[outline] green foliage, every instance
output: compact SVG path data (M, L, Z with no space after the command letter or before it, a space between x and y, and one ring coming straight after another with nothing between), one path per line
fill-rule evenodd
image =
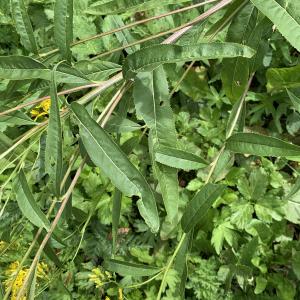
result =
M0 94L0 299L93 299L164 300L261 299L298 300L300 292L300 178L300 109L299 46L300 7L298 1L278 0L227 0L202 2L165 0L77 0L13 0L0 2Z

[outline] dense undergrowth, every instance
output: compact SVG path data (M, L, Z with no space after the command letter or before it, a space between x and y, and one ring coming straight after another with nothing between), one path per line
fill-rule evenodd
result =
M213 300L218 299L274 299L287 300L300 299L299 281L300 277L300 180L300 85L299 66L300 2L285 0L238 0L208 1L202 5L199 1L145 0L56 0L0 0L0 183L0 299L165 299ZM179 30L191 26L184 34Z

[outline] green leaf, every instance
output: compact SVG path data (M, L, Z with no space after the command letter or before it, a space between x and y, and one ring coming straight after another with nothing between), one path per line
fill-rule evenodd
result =
M11 127L15 126L28 125L36 125L37 123L35 122L27 116L27 115L20 111L16 111L7 115L1 116L0 117L0 131L4 132L5 131L7 126ZM5 110L5 106L1 109Z
M117 115L110 117L110 118L106 125L105 124L105 129L109 132L121 133L126 132L130 132L138 130L142 129L140 128L142 127L138 124L128 119L123 118L118 115Z
M117 239L119 223L120 219L121 211L121 207L122 193L117 189L115 189L114 197L113 198L112 217L112 236L113 242L112 253L115 254L116 248Z
M289 90L288 89L286 90L289 97L295 109L300 113L300 98L298 97L293 93Z
M222 71L221 76L223 85L227 96L232 100L237 101L242 95L247 85L249 74L249 66L250 60L246 58L241 57L232 58L224 59L222 63ZM244 6L233 20L230 25L227 33L226 42L233 42L242 44L247 45L252 32L255 28L257 15L257 11L251 3L245 6L243 2L239 5Z
M104 262L104 267L110 271L115 272L123 276L131 276L136 277L147 276L151 276L157 274L160 270L159 268L153 267L146 265L128 262L111 259Z
M172 4L176 4L190 1L188 0L101 0L92 4L86 12L93 15L102 15L119 14L124 12L128 13L132 13L140 11L144 11Z
M261 294L265 289L267 285L268 281L267 279L262 276L257 276L256 279L256 284L254 292L256 294Z
M220 43L214 42L212 43L204 43L193 45L187 45L183 46L166 44L152 46L144 48L128 56L124 62L123 69L124 77L128 78L133 76L133 73L148 71L151 71L160 65L166 63L171 63L197 60L216 59L238 57L238 56L250 58L256 53L249 47L234 43Z
M206 167L209 163L200 157L189 152L184 151L176 148L171 147L159 146L155 151L155 160L160 163L171 167L180 169L189 170L197 169Z
M268 69L266 73L267 81L267 88L268 92L277 92L282 90L286 88L296 88L300 87L300 65L297 65L292 67L278 68L272 68Z
M43 79L51 81L52 70L47 67L43 64L38 61L26 56L0 56L0 78L14 80L37 79ZM85 76L78 71L70 67L65 64L61 64L56 71L57 82L72 83L86 83L90 81L85 78Z
M135 40L128 29L124 29L124 30L115 33L115 34L118 40L121 44L123 46L125 46L131 43L135 42ZM125 25L120 15L113 15L112 16L108 16L106 17L106 21L111 23L112 24L111 29L115 29L117 28L124 27ZM134 46L128 47L124 50L129 54L131 54L140 49L140 46L138 45L136 45Z
M119 65L115 63L108 61L92 61L82 60L75 64L76 69L80 71L81 72L92 81L102 81L107 79L110 75L114 74L122 69L123 68Z
M299 156L300 154L300 147L298 146L273 137L262 135L254 133L237 133L230 137L226 142L226 149L238 153L248 154L260 156L288 157Z
M158 181L169 220L171 223L178 215L178 205L179 199L177 170L155 162L155 149L161 145L164 146L173 146L177 144L176 132L172 110L169 103L168 84L165 72L161 66L152 72L143 72L138 74L135 80L133 95L137 115L142 117L145 122L150 129L149 140L149 151L151 155L155 176Z
M124 194L128 196L138 195L142 198L137 203L138 207L141 214L147 224L153 232L157 232L159 228L159 219L154 194L151 188L143 176L133 165L119 147L103 129L93 120L85 109L80 105L74 102L70 105L72 110L80 122L80 136L88 154L93 162L102 169L105 174L109 177L114 185Z
M50 186L53 192L58 199L60 196L60 187L63 174L63 170L62 143L62 132L60 116L59 104L58 100L55 73L55 68L52 73L52 79L50 89L51 103L50 107L49 120L46 140L45 163L45 169L49 176Z
M48 231L50 227L50 223L39 207L34 198L30 190L25 176L23 171L21 170L16 179L14 188L16 195L16 199L19 207L24 216L33 224L38 227L43 227Z
M285 7L281 6L277 1L273 0L251 0L252 3L266 16L272 21L278 30L290 43L293 47L300 51L300 17L299 12L300 6L298 1L292 1L296 3L291 5L291 7L285 5Z
M222 194L225 189L225 186L221 185L208 183L202 187L200 191L189 201L186 208L181 220L182 230L187 233L198 223L203 219L210 208L217 198Z
M73 40L73 0L56 0L54 8L54 38L57 45L64 59L66 59L70 64L71 60L71 51L70 46Z
M222 180L230 170L230 169L234 163L234 156L230 151L226 150L222 152L217 162L216 166L212 175L213 181L216 182Z
M12 13L16 28L17 31L20 36L21 42L28 51L36 54L38 53L37 46L34 35L31 23L23 0L11 0Z
M234 1L230 4L229 4L223 17L213 24L205 34L205 35L209 40L215 37L215 35L225 28L228 24L235 16L247 2L246 0L236 0L238 1Z
M223 247L224 241L225 239L229 245L233 246L237 239L234 229L233 225L228 221L221 224L213 229L212 235L211 242L215 249L217 254L219 255Z

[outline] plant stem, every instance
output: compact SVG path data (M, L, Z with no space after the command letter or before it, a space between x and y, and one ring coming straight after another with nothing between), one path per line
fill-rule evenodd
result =
M186 233L183 233L183 234L174 252L165 269L163 277L158 293L156 300L160 300L161 298L162 293L164 288L166 279L168 272L172 265L186 237Z

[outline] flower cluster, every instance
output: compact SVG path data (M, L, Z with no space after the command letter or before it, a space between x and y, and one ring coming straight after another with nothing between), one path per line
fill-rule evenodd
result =
M38 105L33 108L30 112L32 119L33 117L35 121L36 120L41 117L49 114L49 113L51 102L50 98L47 98Z
M98 267L93 269L92 270L90 275L89 273L89 280L93 282L96 286L98 288L102 287L105 283L109 282L112 277L111 273L110 273L107 271L103 271Z
M17 271L20 265L19 261L18 261L11 263L8 268L5 272L6 277L7 275L7 281L6 279L5 284L6 289L7 291L11 285L11 300L16 300L17 298L18 293L22 286L28 273L29 269L27 268L22 269L17 273ZM37 269L37 277L40 278L46 278L47 276L48 268L47 264L46 264L42 262L38 264ZM25 296L20 299L22 300L26 300L26 296ZM17 274L16 278L14 280L14 278L16 274Z

